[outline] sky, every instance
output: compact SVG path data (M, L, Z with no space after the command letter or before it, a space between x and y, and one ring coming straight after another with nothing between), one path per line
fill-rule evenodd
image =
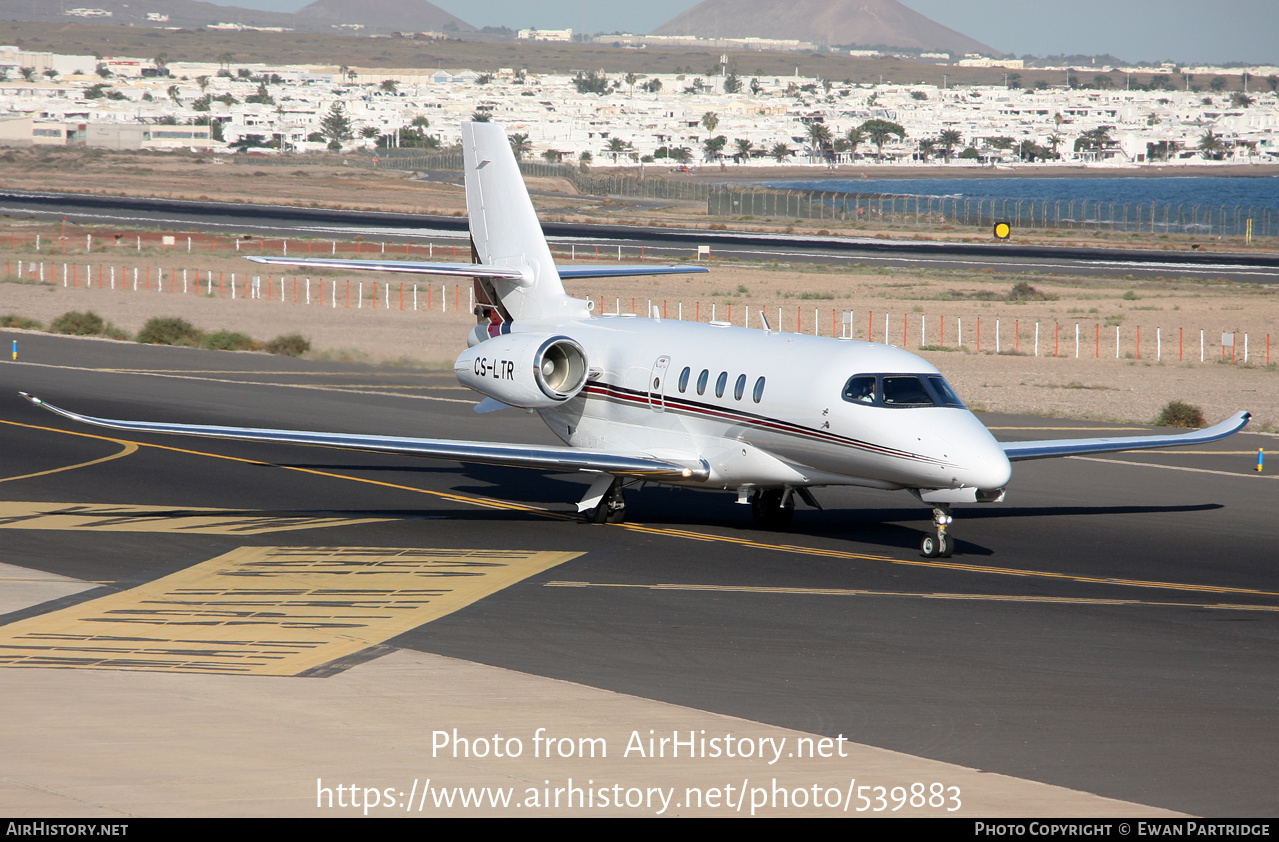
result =
M1015 3L993 3L988 0L902 0L903 4L941 24L1006 53L1035 56L1108 53L1128 61L1171 60L1181 63L1219 63L1238 62L1279 64L1279 0L1219 0L1215 4L1196 0L1026 0ZM641 4L630 0L433 0L435 4L477 27L494 26L553 29L566 28L588 32L648 32L696 4L697 0L649 0ZM213 0L219 4L282 11L297 11L310 0Z

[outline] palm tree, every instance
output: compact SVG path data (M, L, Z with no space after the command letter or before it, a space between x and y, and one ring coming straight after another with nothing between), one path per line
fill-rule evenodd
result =
M862 132L860 128L855 127L849 129L844 135L844 139L847 144L850 157L850 161L855 161L856 157L857 147L862 143L866 141L866 135Z
M509 141L513 152L518 162L525 156L532 151L532 145L528 135L523 133L514 133L509 136Z
M794 153L786 143L776 143L770 149L768 154L779 163L783 162Z
M941 131L939 138L939 142L945 151L946 160L948 164L952 156L954 147L962 143L962 134L957 130L950 129Z
M717 115L713 112L706 112L701 119L701 124L704 126L708 133L713 133L718 125L719 121Z
M680 164L685 164L692 159L692 152L686 147L680 147L669 149L668 156Z
M935 139L925 138L919 141L918 145L919 153L923 162L927 162L932 154L934 153L937 142Z
M738 163L745 159L750 158L753 151L753 144L750 140L740 138L733 141L737 151L734 156Z
M167 90L167 94L174 103L180 103L180 88L176 85L170 85Z
M810 157L814 160L823 157L824 150L830 145L832 137L830 129L823 122L813 121L808 124L807 131L810 147Z
M1220 138L1213 133L1211 129L1207 129L1204 135L1200 140L1197 147L1206 159L1220 160L1224 151L1224 145Z
M1114 142L1109 134L1112 128L1111 126L1102 126L1082 133L1075 143L1075 151L1086 150L1097 152Z
M727 144L727 138L721 134L712 138L708 138L703 144L707 160L714 160L721 156L723 151Z
M873 119L865 122L860 128L877 147L877 159L882 160L882 146L890 137L894 136L904 140L906 133L903 127L895 123L880 119Z
M619 155L623 154L628 151L631 147L630 143L620 138L613 137L608 140L605 150L607 153L611 154L615 163L617 162Z

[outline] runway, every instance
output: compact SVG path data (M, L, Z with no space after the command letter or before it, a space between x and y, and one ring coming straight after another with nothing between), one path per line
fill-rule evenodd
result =
M6 742L88 758L64 767L20 750L0 792L6 815L35 804L34 815L315 815L317 778L408 792L407 774L491 786L631 776L639 789L664 779L707 787L780 777L759 758L672 760L660 768L621 753L632 735L730 732L755 739L845 738L856 759L784 757L784 778L842 783L857 814L857 786L889 783L867 814L893 812L892 786L903 787L902 812L960 815L1132 815L1163 810L1211 816L1273 815L1279 739L1274 705L1279 686L1279 584L1273 572L1275 475L1253 471L1256 451L1274 438L1246 433L1196 450L1018 463L1006 504L957 508L953 559L922 559L917 546L930 512L907 494L819 488L822 511L800 508L789 532L760 532L731 495L650 487L628 496L628 524L592 527L572 515L587 482L579 476L217 440L130 436L70 424L17 398L19 389L75 410L108 417L507 441L550 442L538 419L513 411L476 415L451 374L26 335L22 362L0 364L0 529L5 597L0 609L0 656L7 706L48 725L9 733ZM475 736L518 735L529 753L538 727L578 739L606 733L612 767L579 756L549 762L430 758L435 730ZM1123 434L1121 425L982 415L999 439ZM151 768L186 767L199 782L168 790ZM626 807L639 814L695 813L693 808ZM910 803L911 782L925 783L919 810ZM262 755L222 753L220 739ZM147 700L167 705L168 714L148 718ZM962 791L962 808L950 811L950 786ZM155 736L146 759L134 750Z
M1272 254L1219 252L1209 243L1204 251L1158 250L1139 240L1134 248L1092 248L1024 245L1015 242L941 242L901 236L896 239L710 230L583 223L545 222L542 229L554 249L597 249L638 261L642 248L648 259L688 260L705 246L715 258L747 262L769 262L1059 274L1075 276L1163 278L1208 277L1243 283L1279 283L1279 258ZM297 207L279 204L254 204L0 190L0 214L112 226L247 233L263 237L363 238L371 242L428 241L465 244L468 237L465 218Z

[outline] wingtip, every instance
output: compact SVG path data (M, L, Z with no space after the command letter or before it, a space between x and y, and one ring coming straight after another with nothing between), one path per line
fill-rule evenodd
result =
M37 397L25 392L20 391L19 395L27 400L35 406L42 406L43 404L42 400Z

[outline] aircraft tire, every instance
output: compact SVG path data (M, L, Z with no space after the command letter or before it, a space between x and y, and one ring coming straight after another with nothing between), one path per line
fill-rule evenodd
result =
M789 525L794 513L793 497L789 505L783 505L785 494L784 489L775 489L767 488L756 490L753 494L751 500L752 513L756 523L760 528L771 529L782 529Z

